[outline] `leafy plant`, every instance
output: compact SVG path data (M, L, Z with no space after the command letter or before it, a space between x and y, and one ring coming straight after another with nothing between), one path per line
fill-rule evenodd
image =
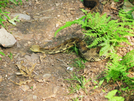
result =
M0 54L4 56L6 55L4 53L0 51ZM1 57L0 59L1 61Z
M110 99L107 101L124 101L124 98L123 97L115 96L115 95L117 92L117 90L113 90L109 92L105 97L106 98Z
M7 14L11 12L9 12L3 11L0 7L0 23L4 28L3 22L6 21L5 17L9 19L10 19Z
M107 18L106 14L105 14L101 16L100 15L99 13L93 13L95 14L88 13L84 10L81 10L87 14L87 15L82 17L77 20L67 22L64 26L60 27L55 33L55 35L61 30L67 27L77 23L77 24L81 25L82 28L85 29L84 33L86 36L94 38L94 40L91 45L87 46L90 48L96 46L100 43L102 43L99 45L103 47L101 48L100 52L100 55L105 55L109 52L108 51L116 52L114 48L114 47L119 46L119 43L124 42L130 44L127 39L126 36L132 36L134 35L130 33L128 33L133 31L132 29L134 26L131 25L134 25L134 21L130 19L126 18L126 14L122 9L119 13L119 17L120 17L122 21L120 22L117 20L110 20L110 17ZM90 28L90 30L85 30L88 28ZM85 21L81 20L85 18ZM128 28L124 26L129 26Z
M134 19L132 15L133 10L134 12L134 7L132 7L130 11L127 12L127 17L131 19Z
M104 79L102 80L100 80L99 85L98 82L94 81L93 82L98 85L95 86L94 85L94 89L95 89L101 86L104 81Z
M70 101L80 101L81 98L83 98L83 96L78 96L80 97L74 98Z
M3 22L6 21L6 17L9 21L10 20L9 16L7 14L11 13L10 12L4 11L3 8L4 8L8 5L7 4L11 2L16 5L20 3L21 4L22 4L22 0L4 0L0 1L0 23L4 28Z
M121 82L123 85L120 87L120 94L122 94L121 92L123 92L127 94L129 97L131 94L131 92L129 95L129 91L130 92L134 89L134 77L128 77L129 71L132 67L133 69L134 63L134 58L133 53L134 55L134 50L131 51L124 56L121 60L120 62L119 59L117 56L113 58L113 60L108 62L107 66L105 67L109 68L105 70L106 74L105 73L105 78L107 81L108 83L111 79L112 80L115 82Z
M75 67L79 70L86 68L85 67L85 65L83 64L81 59L75 59L75 63L72 65ZM83 61L84 61L84 60L83 59Z
M11 2L12 3L16 5L20 3L21 4L22 4L22 0L1 0L0 3L0 8L4 7L4 9L7 5L7 4Z
M20 16L17 16L12 19L8 20L11 24L16 25L15 21L19 22L21 21L17 18Z
M127 71L134 66L134 58L133 53L134 55L134 50L133 50L129 52L120 60L122 61L118 61L119 57L116 55L113 59L113 60L109 62L107 66L108 70L108 75L112 77L116 77L112 80L118 80L116 78L120 79L119 78L120 75L121 77L121 75L118 74L122 74L122 76L128 76L126 75L128 75ZM108 79L107 79L108 81L110 80ZM112 76L113 75L115 76Z
M84 29L83 33L85 34L87 38L92 39L90 38L94 39L92 43L88 46L89 48L93 47L100 46L102 47L100 51L100 55L105 55L109 56L111 60L108 63L106 67L105 74L106 72L104 79L106 79L108 83L111 79L112 80L115 82L119 81L125 85L121 87L126 88L127 85L128 87L127 91L128 90L130 90L134 89L134 78L132 78L128 77L128 70L134 66L134 55L133 57L134 51L132 51L126 54L123 58L117 55L116 52L117 47L120 47L120 43L123 42L125 42L130 45L129 41L127 40L126 36L134 36L132 33L133 32L134 24L134 20L127 17L127 13L125 11L121 10L120 9L118 17L119 15L120 20L110 20L111 18L106 16L106 14L105 14L101 16L100 15L99 13L95 13L91 14L86 12L88 11L82 10L86 15L76 20L67 22L64 26L60 27L55 33L55 35L61 30L72 25L73 24L79 24ZM116 92L113 92L109 94L113 94L111 97L113 97L112 99L118 99L118 97L114 97L113 98L114 93ZM80 88L79 84L75 87ZM101 81L100 84L102 84ZM86 30L89 29L91 30ZM83 20L84 18L84 22ZM116 46L116 50L115 48ZM111 101L113 100L109 100Z
M75 74L73 74L71 79L67 79L65 80L71 81L75 81L77 82L72 84L71 82L70 93L70 94L73 93L77 92L78 90L83 89L86 93L85 88L85 84L91 80L89 79L87 80L83 77L85 76L81 76L79 77Z
M12 61L13 55L10 51L10 54L8 56Z

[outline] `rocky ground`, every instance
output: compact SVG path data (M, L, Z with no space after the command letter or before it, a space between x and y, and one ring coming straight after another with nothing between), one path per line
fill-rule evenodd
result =
M0 50L6 54L6 56L0 56L3 60L0 60L0 101L68 101L74 98L80 97L80 101L108 101L104 96L115 86L107 87L105 88L105 92L102 91L102 87L95 90L92 90L95 84L94 83L95 77L105 69L105 65L108 60L104 60L99 62L86 62L85 65L86 69L84 69L84 73L87 74L89 78L92 78L92 82L90 82L91 87L88 89L87 94L81 90L76 93L69 94L69 90L70 84L64 79L70 78L70 73L71 71L67 69L73 62L74 58L80 58L73 53L63 53L52 55L47 55L40 53L34 53L30 51L30 46L34 44L38 44L43 47L47 42L51 42L53 39L55 31L61 26L65 24L67 21L71 21L79 18L85 14L79 9L83 7L80 0L29 0L27 1L23 0L23 4L18 6L14 6L6 9L6 10L11 12L10 17L15 16L17 13L27 15L24 20L23 17L19 23L18 21L16 27L11 24L5 26L7 31L13 35L17 41L13 47L9 48L5 48L1 47ZM111 2L104 6L104 13L107 12L115 19L117 14L113 12L111 8L116 8L116 5ZM75 25L70 28L64 30L58 33L58 36L65 34L70 34L77 30L76 25ZM120 49L121 53L118 54L123 55L127 52L133 49L133 47L128 46L125 51L122 49ZM129 41L133 43L133 37L128 37ZM59 40L63 40L61 36ZM73 67L74 71L77 70ZM103 2L106 0L100 0ZM35 76L33 80L33 75ZM11 52L12 54L12 59L11 56ZM21 76L20 73L18 73L21 72Z

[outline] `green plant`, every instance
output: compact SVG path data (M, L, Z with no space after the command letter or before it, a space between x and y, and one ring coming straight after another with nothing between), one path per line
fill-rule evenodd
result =
M120 90L119 90L121 95L126 94L128 95L126 96L130 96L132 94L128 92L131 92L134 88L134 77L130 77L128 76L129 72L130 69L133 68L134 64L134 58L133 53L134 55L134 50L133 50L129 52L119 61L119 57L116 55L114 55L114 57L112 61L109 61L106 67L107 68L109 68L105 70L105 75L104 79L106 79L108 83L110 80L111 80L115 82L121 82L122 84L122 86L120 86ZM122 93L123 92L125 93Z
M114 0L115 2L119 2L119 0Z
M6 21L5 17L9 19L10 19L7 14L11 12L9 12L3 11L0 7L0 23L4 28L3 22Z
M0 3L0 8L4 7L4 8L9 4L7 3L11 3L10 2L16 5L20 4L18 3L22 4L22 0L1 0Z
M83 64L81 59L75 59L73 66L77 68L79 70L86 68L85 67L85 65ZM85 62L84 59L83 62Z
M95 14L88 13L84 10L81 10L87 14L87 15L82 17L77 20L67 22L64 26L60 27L55 33L55 35L61 30L67 27L77 23L77 24L81 25L84 30L85 28L84 34L90 38L90 37L94 38L94 40L91 45L87 46L90 48L96 46L100 43L102 43L98 46L102 46L101 50L100 51L100 55L105 55L109 52L108 51L116 52L114 48L114 47L119 46L119 43L124 42L128 43L129 44L128 40L127 40L126 36L132 36L134 35L130 33L128 33L133 31L132 29L134 26L131 25L134 25L134 21L130 19L126 18L126 14L122 9L119 13L119 16L121 20L121 22L120 22L117 20L110 20L110 17L107 18L106 14L105 14L101 16L100 15L99 13L93 13ZM85 30L88 28L90 28L90 30ZM85 18L85 21L81 20ZM124 26L128 26L128 28L126 27Z
M0 51L0 54L4 56L6 55L4 53ZM0 59L1 61L1 57Z
M113 90L109 92L105 97L106 98L110 99L107 101L124 101L124 98L123 97L115 96L115 95L117 92L117 90Z
M133 50L131 51L124 56L121 60L120 62L119 59L119 58L117 54L115 54L113 60L108 62L108 65L105 67L109 68L106 70L107 75L105 77L107 80L108 83L110 79L115 80L113 81L122 80L124 81L129 80L128 75L127 77L128 73L129 75L128 70L134 66L134 58L133 53L134 55L134 50ZM131 78L131 80L134 80L134 78ZM130 82L132 83L132 81ZM130 85L132 86L132 84ZM128 84L128 81L127 82Z
M80 76L79 78L76 74L72 74L74 75L70 75L73 77L71 79L67 79L65 80L71 81L75 81L77 82L72 84L71 82L70 93L70 94L73 93L77 92L78 90L82 89L87 93L85 90L85 84L91 80L89 79L87 80L83 77L85 76Z
M7 4L11 2L16 5L20 3L21 4L22 4L22 0L4 0L0 1L0 23L4 28L3 22L6 21L6 17L9 21L10 19L10 18L7 14L11 12L4 11L3 8L4 8L8 5Z
M21 21L17 18L20 16L17 16L12 19L7 20L11 23L11 24L16 25L15 21L19 22Z
M104 81L104 79L102 80L100 80L99 85L97 81L92 81L96 84L98 84L94 86L94 90L95 89L101 86Z
M127 17L131 19L134 19L132 15L133 10L134 12L134 7L132 7L130 11L127 12Z
M8 56L12 61L13 55L10 51L10 54Z
M78 96L80 97L74 98L70 101L80 101L81 98L83 98L83 96Z
M108 63L106 67L108 68L105 71L105 77L102 79L106 79L108 83L111 79L112 80L115 82L119 81L125 85L121 86L122 88L126 88L127 85L128 87L129 92L130 90L134 89L134 78L132 78L128 77L128 70L134 66L134 56L133 58L134 51L132 51L126 54L123 58L118 56L116 53L117 46L118 47L120 47L120 43L123 42L125 42L130 45L129 41L127 40L126 36L134 36L132 33L133 32L134 24L134 20L127 17L127 13L125 11L121 10L120 9L119 14L120 20L110 20L110 17L107 17L106 14L105 14L101 16L100 15L99 13L95 13L91 14L86 12L88 11L82 10L86 15L76 20L67 22L64 26L60 27L55 33L55 35L61 30L72 25L73 24L79 24L84 29L83 33L90 39L94 39L92 43L88 46L89 48L93 47L100 46L102 47L100 51L100 55L105 55L109 56L111 60ZM84 21L81 19L85 19ZM79 86L77 85L78 87L76 88L79 88ZM96 89L98 87L97 85ZM91 29L89 30L86 29ZM115 48L116 46L116 50Z
M115 2L119 2L119 0L114 0ZM125 1L127 0L123 0ZM131 1L133 0L129 0Z

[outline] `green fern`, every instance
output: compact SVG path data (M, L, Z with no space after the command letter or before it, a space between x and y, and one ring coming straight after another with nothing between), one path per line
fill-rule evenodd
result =
M113 47L120 46L118 45L122 42L125 42L129 44L130 44L127 39L126 36L134 36L134 35L130 33L130 32L134 31L131 29L134 28L134 20L126 18L126 14L122 9L119 13L119 16L121 20L122 21L114 20L110 20L110 17L107 18L106 14L105 14L101 16L100 15L99 13L93 13L95 14L88 13L84 10L82 10L83 12L87 14L87 15L82 17L77 20L67 22L64 26L60 27L55 33L55 35L61 30L67 27L77 23L77 24L81 25L82 28L85 29L84 34L89 37L93 37L94 39L94 41L88 47L90 48L98 45L99 43L101 47L102 45L102 51L101 49L100 55L103 55L108 53L108 51L112 50L112 52L116 52ZM88 28L90 28L90 30L85 30ZM85 21L81 20L85 18ZM126 27L127 26L129 27Z
M65 25L61 27L56 31L54 36L56 36L58 32L65 28L66 28L72 25L82 21L82 19L83 19L87 16L84 16L76 20L67 22L66 23ZM84 23L84 22L83 21L83 23Z
M118 54L113 54L113 58L114 57L112 61L109 61L106 67L109 68L105 70L106 74L105 73L105 78L107 81L108 83L110 80L117 81L123 81L121 82L125 83L126 86L125 87L127 86L129 90L130 90L134 89L134 77L130 78L131 77L128 77L129 72L127 71L132 68L133 68L134 64L134 58L133 53L134 55L134 50L133 50L128 53L121 59L122 58L117 55Z
M121 62L123 64L130 68L132 68L134 65L134 50L133 50L129 52L123 57L123 58Z

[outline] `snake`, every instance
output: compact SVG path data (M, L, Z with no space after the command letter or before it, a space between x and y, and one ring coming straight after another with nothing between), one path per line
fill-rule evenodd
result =
M79 48L79 52L81 57L88 61L99 61L107 58L105 57L107 56L102 55L104 56L100 56L99 54L101 47L92 48L88 48L86 42L83 40L79 38L71 38L67 40L66 40L62 43L61 44L54 47L49 48L43 47L38 46L40 45L32 45L30 49L31 51L35 52L39 52L47 54L54 54L58 53L63 52L68 49L74 46L75 45ZM102 13L102 9L99 3L99 0L88 0L91 1L96 1L97 4L94 9L90 11L93 12L91 11Z
M94 62L92 61L98 61L102 60L106 58L106 56L101 56L99 55L100 49L101 47L92 48L88 48L86 42L83 40L79 38L71 38L67 40L61 44L57 46L51 48L47 48L43 47L45 48L38 46L40 45L32 45L30 49L31 51L35 52L39 52L47 54L54 54L58 53L63 52L68 49L74 46L74 45L78 46L81 57L88 61Z

